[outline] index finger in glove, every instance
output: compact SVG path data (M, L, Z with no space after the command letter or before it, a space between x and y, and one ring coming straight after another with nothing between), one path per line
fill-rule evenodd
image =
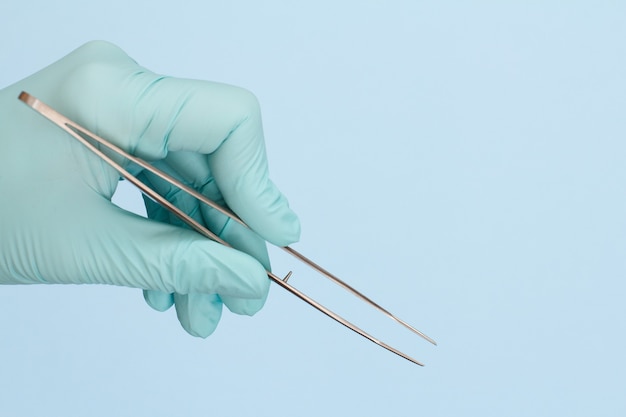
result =
M254 95L243 89L219 83L164 77L139 66L118 48L110 44L98 42L88 44L76 52L73 60L78 62L59 94L70 96L62 103L71 103L68 112L81 123L133 153L148 159L161 159L170 151L190 151L207 155L209 165L227 205L266 240L282 247L299 239L299 223L297 217L289 207L286 199L269 178L259 104Z

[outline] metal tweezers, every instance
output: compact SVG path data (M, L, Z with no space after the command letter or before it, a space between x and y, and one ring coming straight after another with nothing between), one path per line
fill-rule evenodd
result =
M62 115L38 99L25 92L21 92L19 99L36 111L57 125L83 144L87 148L116 170L121 176L138 188L141 192L173 213L191 228L206 237L222 244L231 247L228 243L200 224L148 186L143 183L100 149L103 147L128 160L184 191L203 203L222 213L243 226L248 227L237 215L167 174L155 168L147 162L126 152L108 141L93 133ZM291 271L282 279L271 272L266 271L269 278L283 288L329 317L374 343L417 365L424 366L421 362L375 338L350 322L317 302L288 283ZM282 247L282 249L321 274L403 326L436 346L435 341L404 321L400 319L325 269L290 247Z

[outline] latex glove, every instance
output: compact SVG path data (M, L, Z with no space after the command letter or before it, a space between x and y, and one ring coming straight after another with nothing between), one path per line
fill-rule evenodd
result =
M234 313L253 314L262 307L270 284L264 270L270 266L264 240L287 246L299 238L299 223L286 200L269 179L258 103L253 95L243 89L216 83L167 78L143 69L116 46L103 42L90 42L42 71L0 91L0 284L64 283L100 283L141 288L150 306L162 311L174 304L182 326L193 335L206 337L214 331L224 303ZM148 205L149 220L124 211L110 202L119 180L119 175L87 150L82 145L17 99L23 89L72 119L135 155L154 162L216 201L226 204L256 231L257 235L209 208L199 206L150 176L139 174L168 198L240 250L227 248L180 226L159 208Z

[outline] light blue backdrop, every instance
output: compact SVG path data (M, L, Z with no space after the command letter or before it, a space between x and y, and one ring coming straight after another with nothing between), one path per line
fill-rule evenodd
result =
M89 39L105 39L116 43L147 68L169 75L223 81L255 91L262 105L272 176L300 215L303 226L302 242L295 246L440 342L436 348L347 300L345 311L372 324L370 329L427 364L421 369L359 338L274 286L265 309L252 319L226 314L216 333L205 341L188 336L179 326L172 311L162 314L148 309L139 291L122 288L41 286L0 288L0 416L565 416L626 416L626 257L626 122L626 3L618 1L318 1L314 2L260 1L65 1L3 2L0 8L0 86L6 86L54 61ZM338 293L307 270L297 271L294 281L336 307L345 303ZM120 204L136 208L135 194L118 194ZM275 256L274 271L284 274L292 265Z

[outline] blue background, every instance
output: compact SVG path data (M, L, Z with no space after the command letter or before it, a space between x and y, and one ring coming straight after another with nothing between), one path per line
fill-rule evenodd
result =
M6 86L34 72L93 38L116 42L143 66L164 74L232 83L252 90L261 102L272 176L303 220L302 242L294 246L440 342L436 348L353 301L306 269L296 271L292 282L426 364L422 369L350 333L274 285L265 309L251 319L226 313L216 333L205 341L186 335L172 312L156 313L144 304L139 290L98 286L0 287L0 415L7 416L212 416L626 416L626 283L625 111L626 107L626 3L617 1L319 1L315 2L259 1L110 1L103 2L65 1L3 2L0 6L0 86ZM138 211L138 196L124 187L116 196L117 203ZM274 271L285 274L294 263L273 252Z

